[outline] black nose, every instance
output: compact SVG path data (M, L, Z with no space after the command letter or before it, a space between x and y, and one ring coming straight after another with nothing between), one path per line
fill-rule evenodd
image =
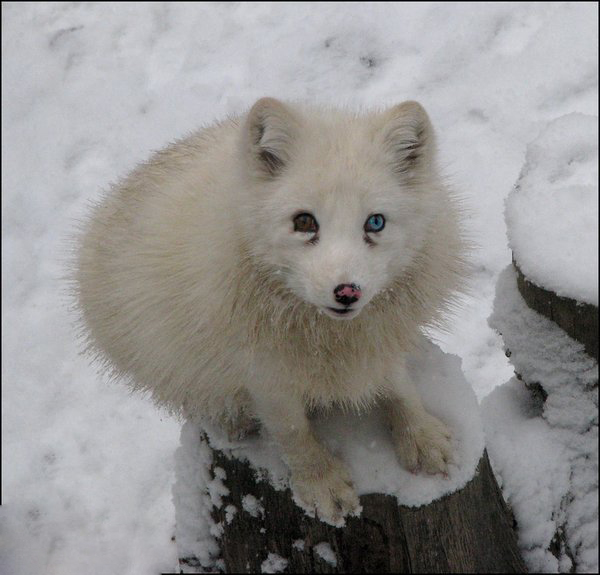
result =
M352 283L353 284L339 284L334 290L334 294L335 300L345 306L349 306L358 300L362 295L360 287L356 284Z

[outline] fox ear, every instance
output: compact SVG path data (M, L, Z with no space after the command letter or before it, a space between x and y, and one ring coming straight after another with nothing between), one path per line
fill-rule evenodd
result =
M395 106L383 113L383 140L384 148L391 154L394 171L402 175L407 174L429 162L433 156L434 144L434 138L433 129L427 114L422 106L414 101L407 101Z
M271 98L262 98L255 103L249 112L246 122L245 131L247 149L250 155L250 162L262 177L274 177L283 171L290 160L293 144L297 131L298 125L293 113L288 107L278 100Z

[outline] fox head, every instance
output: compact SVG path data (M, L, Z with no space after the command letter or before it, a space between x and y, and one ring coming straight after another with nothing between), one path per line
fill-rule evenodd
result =
M434 167L434 135L427 114L418 102L405 102L382 112L359 114L330 109L304 108L264 97L252 107L242 128L243 181L251 198L244 204L243 231L254 258L274 274L298 297L334 319L348 320L357 316L379 294L383 293L405 274L419 255L436 211L437 176Z

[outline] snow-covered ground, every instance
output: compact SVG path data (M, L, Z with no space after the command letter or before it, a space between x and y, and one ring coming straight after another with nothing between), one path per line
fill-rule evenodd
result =
M473 293L453 322L451 332L439 336L443 349L461 356L466 377L480 399L513 375L498 337L488 326L497 276L510 260L502 207L524 164L526 146L550 120L571 112L598 115L597 63L598 7L596 3L373 3L357 4L117 3L8 3L2 5L2 383L2 507L0 511L0 573L97 573L146 574L172 570L176 562L171 488L180 423L157 411L146 399L132 395L118 384L107 385L78 353L64 280L69 235L99 191L170 140L226 114L239 112L263 95L362 106L382 106L411 98L423 102L437 128L441 160L453 186L464 194L470 207L469 227L478 245Z

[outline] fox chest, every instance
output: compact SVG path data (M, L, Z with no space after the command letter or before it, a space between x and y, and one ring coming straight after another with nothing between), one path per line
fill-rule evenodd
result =
M266 363L267 368L273 369L270 376L277 381L278 386L288 390L296 396L301 396L308 405L315 407L319 406L328 407L334 404L359 407L372 403L378 397L384 394L387 379L390 372L390 364L379 353L366 354L326 353L321 352L309 354L284 354L278 355L272 350Z

